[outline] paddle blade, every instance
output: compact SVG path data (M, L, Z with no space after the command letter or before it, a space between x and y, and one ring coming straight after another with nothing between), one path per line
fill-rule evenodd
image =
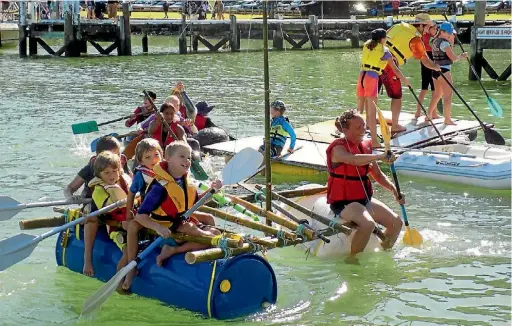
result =
M132 269L136 267L137 263L134 259L128 265L124 267L120 270L105 284L95 293L85 301L82 307L81 316L79 317L87 317L94 313L98 309L102 306L118 287L120 283L123 279Z
M247 147L242 150L235 155L226 165L222 171L222 180L224 185L230 185L235 184L247 178L255 173L259 168L263 162L263 155L259 152L252 148Z
M22 233L10 238L0 241L0 272L14 265L28 257L36 247L38 242L33 242L34 236Z
M14 216L20 211L24 208L18 206L22 203L20 203L14 199L8 196L0 196L0 221L3 221L8 220Z
M89 121L83 123L73 124L72 127L73 134L82 134L94 132L98 131L98 125L96 121Z
M499 134L496 130L489 128L485 128L484 131L484 135L485 139L488 144L501 145L505 145L505 140L500 133Z
M498 102L494 99L490 97L489 96L487 100L491 113L495 116L501 118L503 117L503 111L501 107Z
M423 244L423 239L421 235L418 231L407 226L406 225L405 233L403 239L403 241L406 245L416 247L421 247Z
M389 150L389 147L391 136L390 132L389 127L386 120L381 111L375 103L376 107L376 110L378 115L379 123L383 139L387 149Z
M207 174L202 167L199 160L192 160L190 169L194 177L194 179L201 181L208 180L208 176Z

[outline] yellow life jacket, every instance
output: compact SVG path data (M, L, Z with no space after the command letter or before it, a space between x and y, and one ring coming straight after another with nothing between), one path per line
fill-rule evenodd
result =
M410 44L411 40L415 37L421 37L421 35L414 26L404 22L402 22L393 26L387 31L387 37L388 39L386 43L390 51L397 60L399 65L403 65L406 61L408 59L412 57L413 53L410 48Z
M107 185L101 178L95 177L88 183L89 187L93 188L93 193L92 198L95 204L98 209L114 203L120 200L127 198L127 191L131 184L131 179L128 175L123 173L121 176L120 181L114 185Z
M383 71L387 64L387 60L381 60L385 53L385 49L382 44L378 44L372 51L365 45L363 48L361 60L361 70L366 71L373 71L378 73L378 75L381 75Z
M165 188L167 193L167 197L156 210L153 211L152 218L158 221L165 221L172 222L172 220L180 217L180 215L192 207L195 202L197 194L197 191L193 184L187 180L187 175L184 176L184 185L186 192L184 190L167 171L167 162L161 162L152 169L155 173L155 181L157 182Z

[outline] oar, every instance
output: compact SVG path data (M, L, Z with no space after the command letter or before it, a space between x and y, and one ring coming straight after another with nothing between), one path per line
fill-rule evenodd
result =
M487 98L487 102L489 106L489 108L492 114L497 117L502 118L503 116L503 111L501 107L497 101L495 99L491 98L483 84L480 77L477 73L469 57L466 57L467 60L474 75L477 79L479 83ZM458 34L454 34L459 45L462 51L462 52L466 52L463 47L457 35ZM446 21L449 21L445 13L443 15Z
M127 200L122 200L107 206L97 211L54 229L38 236L35 236L22 233L10 238L0 241L0 272L14 265L28 257L36 247L38 243L45 239L83 222L88 217L96 216L100 215L125 204Z
M143 92L143 93L149 102L152 108L156 113L156 114L160 115L162 123L168 130L168 131L171 135L176 141L180 140L172 130L170 126L164 118L162 114L158 110L152 99L149 95L145 89Z
M121 269L104 285L95 293L86 300L82 307L82 315L88 315L101 307L101 306L117 288L119 284L128 273L133 269L147 256L163 242L164 238L160 237L150 245L150 246L137 256L137 258ZM263 160L262 154L255 150L250 148L245 148L232 158L226 165L222 171L222 177L224 185L230 185L238 183L258 169ZM211 189L190 209L183 216L187 218L214 194L215 190Z
M39 202L29 203L23 204L8 196L0 196L0 221L5 221L10 219L18 213L24 209L29 208L42 207L62 205L82 204L91 202L91 199L76 200L72 199L61 200L48 202Z
M406 245L418 247L423 244L423 239L421 235L418 231L414 229L409 227L409 224L406 210L405 205L401 204L400 205L405 226L405 233L403 239L403 241ZM391 136L389 128L385 123L385 119L380 109L376 106L377 111L379 120L381 124L381 128L382 135L384 139L385 147L389 155L391 155L390 144ZM398 194L398 198L401 199L401 193L398 179L395 167L393 162L390 165L396 189Z
M505 145L505 140L496 130L486 127L469 105L462 97L460 94L450 81L445 77L443 73L440 74L447 84L451 87L454 92L468 109L473 115L479 123L484 132L485 139L487 143L491 144L500 145Z
M72 128L73 134L82 134L94 132L99 131L98 127L116 122L127 119L131 117L131 115L127 115L129 116L126 116L111 120L102 123L98 123L95 121L89 121L72 125Z
M294 148L294 152L290 153L283 154L271 160L271 163L274 163L286 158L287 157L292 154L296 152L302 148L304 146L298 146L295 150ZM245 180L244 179L244 183L251 179L260 173L264 170L265 170L265 165L263 165L252 175Z

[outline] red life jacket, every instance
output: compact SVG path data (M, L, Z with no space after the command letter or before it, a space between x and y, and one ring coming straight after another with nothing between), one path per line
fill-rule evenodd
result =
M160 145L164 151L166 147L166 146L175 141L175 140L171 133L167 131L167 136L164 141L163 136L163 125L161 122L159 125L151 136L152 138L157 140L160 144ZM177 129L178 124L174 122L170 124L171 129L176 136L178 134Z
M429 34L431 33L424 33L422 36L422 41L425 47L427 52L432 52L432 49L430 45L430 39L433 37Z
M201 115L197 115L195 121L195 125L198 130L198 131L204 129L206 124L207 118L207 117Z
M350 149L348 145L349 143L344 137L333 141L326 150L327 158L327 164L329 175L328 179L327 200L329 204L339 201L352 201L365 200L373 194L372 184L368 176L370 165L360 166L349 165L342 163L334 168L332 161L332 151L335 146L343 146L349 153L356 154L372 154L371 139L364 140L358 145L350 143Z
M186 119L187 117L186 112L186 108L183 104L182 106L181 104L180 109L179 111L182 117L182 118Z

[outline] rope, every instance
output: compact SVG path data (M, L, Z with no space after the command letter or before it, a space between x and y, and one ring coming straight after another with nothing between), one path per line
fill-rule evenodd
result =
M277 238L282 240L283 243L282 247L285 247L286 246L288 241L285 236L285 234L283 230L279 230L277 233Z
M304 235L305 225L303 224L298 224L297 229L296 227L295 233L303 239L303 242L307 241L306 240L305 233Z
M255 201L261 202L260 203L264 201L261 197L265 197L265 193L263 191L259 191L255 193L254 196Z
M330 229L334 232L335 232L335 228L334 227L339 223L340 217L339 219L339 214L335 214L333 218L331 220L328 225L329 229Z

